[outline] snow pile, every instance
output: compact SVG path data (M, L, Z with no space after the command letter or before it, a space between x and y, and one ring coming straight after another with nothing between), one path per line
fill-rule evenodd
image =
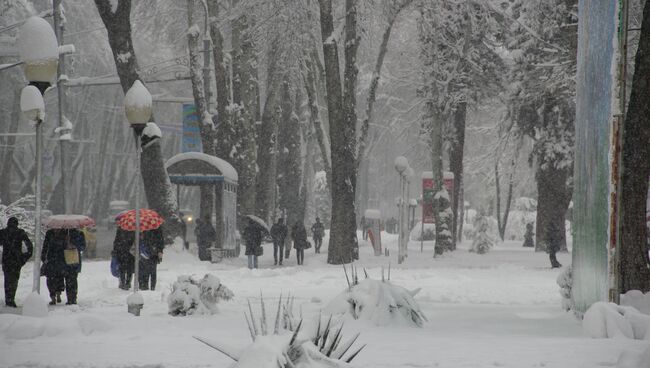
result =
M626 306L633 307L642 313L650 315L650 292L645 293L645 294L638 290L631 290L626 293L621 295L620 302L621 305Z
M47 318L40 318L28 317L12 314L0 314L0 334L4 339L13 341L18 340L29 340L38 338L42 336L47 337L59 337L69 338L75 335L80 336L86 336L104 333L111 330L111 326L107 321L90 314L70 314L62 315L53 313Z
M620 306L614 303L596 302L585 312L583 322L583 330L589 336L595 338L621 338L645 340L650 340L650 316L641 313L636 309L632 307Z
M560 289L560 293L562 297L562 308L566 311L574 310L575 312L574 303L572 297L572 285L573 281L572 276L572 268L570 264L569 266L564 268L562 272L558 276L556 281Z
M394 324L422 327L423 323L427 320L414 297L421 289L410 291L402 287L393 284L389 281L380 281L367 278L362 281L356 282L345 291L341 293L330 302L325 309L325 314L342 315L349 315L355 319L362 319L370 321L375 325L380 326Z
M641 352L628 351L624 351L620 356L617 363L616 368L650 368L650 346L647 349Z
M205 314L213 314L218 311L217 304L220 300L230 300L234 295L231 290L221 283L219 279L215 276L207 273L202 280L196 280L187 275L180 275L177 280L173 285L173 289L168 298L169 314L176 316L180 315Z
M46 317L48 313L48 303L39 293L34 291L35 292L30 293L26 299L25 299L22 312L24 316L37 317Z

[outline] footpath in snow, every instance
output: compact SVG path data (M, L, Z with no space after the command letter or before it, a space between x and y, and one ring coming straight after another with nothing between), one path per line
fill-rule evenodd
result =
M326 265L327 252L315 255L312 248L306 251L304 266L296 266L294 255L281 267L272 266L272 245L266 243L259 270L247 270L244 256L217 264L198 261L196 256L173 247L167 250L158 270L158 285L156 291L142 291L146 303L139 318L127 313L126 300L129 292L118 289L118 281L110 274L108 261L84 261L79 280L78 306L52 306L46 318L22 317L19 309L1 308L0 313L0 367L229 367L233 361L195 340L193 335L241 349L251 342L243 313L249 299L255 307L262 293L270 306L282 294L295 296L295 313L307 320L316 318L328 302L347 287L342 267ZM384 241L392 252L390 257L373 257L371 248L362 242L359 269L365 268L371 277L381 279L381 269L391 263L391 282L409 289L422 288L415 298L428 319L423 328L390 325L377 327L366 321L346 321L344 331L348 336L360 331L359 343L368 345L353 362L353 367L387 367L616 367L619 355L626 350L640 352L649 346L650 342L618 339L592 339L584 336L580 321L562 310L556 280L560 270L550 269L548 256L522 247L519 242L508 242L497 246L484 256L467 252L468 244L461 244L458 250L434 259L430 243L420 254L420 243L409 244L409 255L404 264L396 265L396 236L384 234ZM187 274L202 277L207 273L213 274L235 293L234 299L220 304L218 314L175 317L168 315L166 299L177 276ZM23 268L16 299L19 305L30 292L32 263ZM570 253L561 253L558 258L562 264L570 265ZM46 294L45 278L41 278L41 289Z

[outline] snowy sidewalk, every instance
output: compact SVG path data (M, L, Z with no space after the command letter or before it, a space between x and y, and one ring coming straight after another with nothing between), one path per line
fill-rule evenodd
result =
M79 306L54 306L46 319L27 318L2 310L0 317L0 367L128 367L152 365L166 367L228 367L231 361L191 337L199 336L243 349L250 341L242 311L249 297L254 304L262 293L269 302L289 292L296 297L296 314L300 309L305 319L315 318L328 301L347 286L341 266L330 266L325 263L327 254L316 255L308 249L303 267L295 267L295 257L288 260L285 267L272 267L272 248L267 245L258 270L247 270L244 256L218 264L199 262L193 255L169 249L159 267L157 291L144 291L145 305L140 318L126 313L127 292L117 288L117 280L109 274L109 261L85 262L79 278ZM363 321L347 321L345 327L347 333L361 331L359 342L368 345L354 362L355 367L615 367L620 352L625 349L641 351L649 342L622 340L597 340L583 337L580 322L560 309L560 299L555 279L560 271L550 269L547 254L521 248L517 243L505 243L484 256L468 253L465 246L455 252L433 260L431 248L419 254L419 245L411 244L409 257L403 265L395 265L396 252L391 249L391 281L408 289L423 288L416 298L429 320L422 329L397 326L374 327ZM167 313L166 298L177 275L192 274L202 277L207 272L213 273L235 293L235 300L220 305L220 313L212 316L171 317ZM372 256L369 247L362 245L359 271L364 265L372 278L381 278L381 266L388 267L388 258ZM20 305L30 290L31 263L23 269L17 299ZM564 253L559 258L564 265L570 263L570 254ZM394 236L383 239L390 249L395 246ZM44 277L41 290L46 290Z

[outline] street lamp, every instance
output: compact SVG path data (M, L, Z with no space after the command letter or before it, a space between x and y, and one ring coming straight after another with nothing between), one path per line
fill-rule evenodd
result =
M35 243L33 277L33 293L40 294L40 263L42 246L41 241L41 218L42 156L42 147L43 143L42 130L44 115L44 106L43 95L50 86L57 73L58 59L58 46L55 34L49 23L40 17L32 16L20 28L17 45L25 76L29 83L22 91L20 100L21 110L27 119L35 122L36 138L36 152L35 223Z
M399 209L399 222L398 245L398 263L401 264L406 256L406 247L405 228L408 227L404 225L405 205L405 182L407 181L409 165L407 158L403 156L398 156L394 162L394 166L399 175L400 186Z
M140 191L140 161L141 151L140 138L152 114L152 96L144 85L137 79L126 93L124 100L126 118L133 129L136 147L136 176L137 174L135 193L135 210L136 228L134 242L135 252L135 268L133 288L133 293L127 299L127 307L129 313L139 316L145 300L139 292L139 262L140 252L139 248L140 230L140 205L139 201Z

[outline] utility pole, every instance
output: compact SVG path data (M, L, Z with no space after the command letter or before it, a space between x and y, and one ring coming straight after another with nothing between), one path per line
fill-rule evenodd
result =
M59 135L60 158L61 176L61 193L64 213L67 214L71 213L71 209L68 192L69 188L69 173L67 153L69 149L67 141L70 139L71 127L69 125L64 113L65 107L65 98L64 83L60 83L60 77L65 74L65 57L64 53L59 53L59 61L57 71L57 88ZM53 20L56 37L59 45L64 45L64 34L65 24L63 16L63 11L62 0L53 0Z

